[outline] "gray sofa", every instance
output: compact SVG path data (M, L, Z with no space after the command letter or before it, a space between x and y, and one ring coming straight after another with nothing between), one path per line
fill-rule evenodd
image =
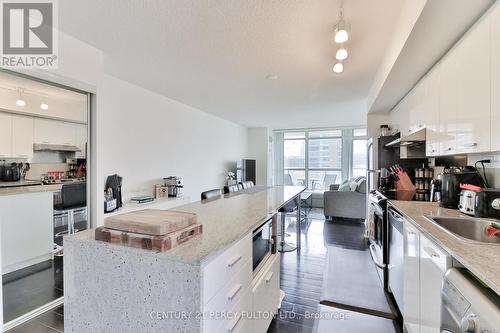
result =
M366 219L366 177L360 177L355 180L358 184L355 191L346 192L337 190L340 185L331 185L330 190L324 192L324 214L326 219L333 217L337 217L357 219Z

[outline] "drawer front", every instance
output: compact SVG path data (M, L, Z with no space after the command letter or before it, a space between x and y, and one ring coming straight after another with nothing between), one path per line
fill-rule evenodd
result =
M222 312L227 311L234 307L242 298L245 294L245 292L249 287L252 280L252 260L247 260L243 266L230 281L226 283L208 303L204 306L205 312Z
M252 247L252 241L251 234L249 234L215 258L209 262L203 265L203 304L207 304L237 273L251 257Z
M244 290L240 300L233 308L226 311L212 313L204 311L205 318L203 321L203 333L237 333L242 329L247 327L251 321L248 317L252 310L252 299L250 289Z
M253 294L253 312L256 317L253 321L253 326L254 332L266 332L272 320L270 313L276 313L279 301L280 293L280 261L277 255L271 259L270 265L266 265L263 270L252 290ZM263 313L263 316L259 317L258 313Z

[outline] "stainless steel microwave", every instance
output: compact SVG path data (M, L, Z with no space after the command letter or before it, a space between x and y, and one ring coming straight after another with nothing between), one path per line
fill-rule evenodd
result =
M253 232L253 269L254 273L258 272L260 269L271 255L271 254L276 253L276 228L274 224L275 219L271 218L257 228Z

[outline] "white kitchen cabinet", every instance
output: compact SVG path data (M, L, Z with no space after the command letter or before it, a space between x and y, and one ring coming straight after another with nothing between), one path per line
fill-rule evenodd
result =
M75 138L76 145L81 151L75 153L75 158L82 158L82 159L86 158L87 140L87 125L83 124L75 124L75 130L76 140Z
M408 103L405 98L398 103L398 104L390 113L390 126L392 131L399 131L403 136L409 132L409 111L407 107Z
M403 226L404 248L404 309L402 310L406 329L411 333L420 333L420 283L419 279L420 275L419 259L420 255L419 250L419 243L420 233L416 228L407 221L405 221Z
M12 153L12 118L11 114L5 113L0 113L0 158L10 157Z
M489 17L486 17L478 24L474 26L457 46L455 51L456 57L457 106L456 149L457 153L464 153L485 152L490 151L491 145L490 112L490 32Z
M457 100L458 86L457 81L458 77L457 68L457 59L456 54L453 49L440 65L441 77L439 88L439 100L440 124L439 128L440 134L440 155L449 155L456 154L457 107Z
M33 156L33 145L34 141L33 139L34 121L32 117L13 115L12 118L12 157L31 159Z
M439 107L440 69L436 68L430 72L425 79L426 81L427 91L423 108L424 116L423 115L426 131L426 156L435 156L439 155L440 145L440 130Z
M427 80L423 79L413 89L409 96L410 107L409 110L409 118L410 122L409 127L409 131L412 132L419 130L425 127L427 122L426 115L426 107L425 103L427 95Z
M491 134L491 151L500 151L500 73L500 4L495 6L490 17L491 31L491 128L490 126Z
M266 332L271 322L272 318L271 313L276 314L280 297L280 261L278 255L273 255L268 264L263 268L258 277L256 277L256 281L252 288L253 298L253 310L254 314L262 314L262 317L258 317L253 320L254 332Z
M422 234L420 234L420 298L420 333L440 333L441 292L441 288L446 270L450 268L452 259L447 253L434 243L428 239Z
M46 119L36 118L34 121L34 142L41 144L48 144L71 145L76 145L76 124L72 123Z

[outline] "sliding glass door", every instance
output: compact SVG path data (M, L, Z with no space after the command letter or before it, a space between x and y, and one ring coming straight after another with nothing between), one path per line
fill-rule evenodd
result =
M362 128L358 129L332 129L288 131L278 131L274 137L281 142L283 149L276 149L276 154L283 154L283 156L275 156L276 161L283 160L283 169L277 168L275 177L278 181L283 174L283 184L304 186L313 191L324 191L329 189L331 184L338 184L351 177L365 176L366 170L366 129Z

